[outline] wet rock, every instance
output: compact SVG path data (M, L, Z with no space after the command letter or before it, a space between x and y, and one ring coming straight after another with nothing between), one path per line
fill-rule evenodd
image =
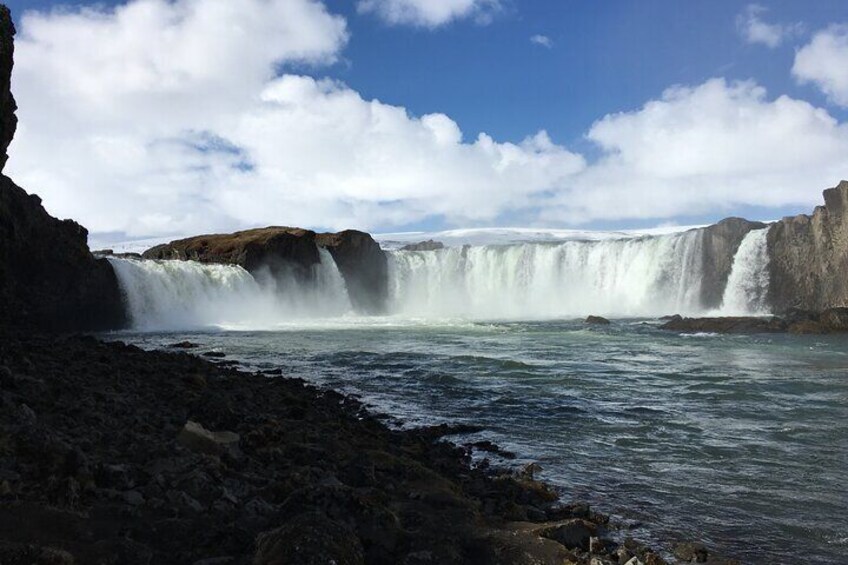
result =
M611 323L609 320L603 317L599 316L590 315L585 319L585 323L591 325L610 325Z
M590 543L591 539L597 532L597 527L593 523L580 519L573 519L543 532L544 536L557 542L569 549L580 549L587 552L590 548Z
M709 553L707 549L702 543L696 542L677 543L673 549L674 556L682 562L691 563L706 563L709 557Z
M256 551L252 565L325 565L331 563L339 565L360 565L365 563L364 551L360 541L352 530L342 523L331 520L325 515L317 512L311 512L294 517L280 528L260 534L256 541Z
M213 358L224 358L227 356L226 353L218 351L210 351L202 354L204 357Z
M171 344L167 347L175 349L194 349L199 347L199 345L189 341L183 341Z
M178 435L177 440L180 444L195 452L219 456L226 454L234 455L238 455L238 446L240 438L239 434L227 431L214 432L206 429L198 423L192 421L188 421Z
M660 329L685 333L712 333L733 334L780 333L787 331L787 325L784 320L773 317L708 317L704 318L682 318L670 320L660 327Z
M804 320L800 321L794 322L788 326L788 333L796 335L816 335L828 333L828 328L819 322L814 320Z
M837 332L848 332L848 308L830 308L821 313L819 319L820 323L830 331Z

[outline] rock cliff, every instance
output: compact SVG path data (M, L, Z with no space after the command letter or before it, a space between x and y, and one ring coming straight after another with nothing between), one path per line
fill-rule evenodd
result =
M283 227L268 227L227 234L202 235L172 242L151 248L142 255L147 259L193 260L205 263L237 264L254 274L268 268L273 275L291 274L306 282L314 277L314 266L320 262L319 248L326 248L330 253L344 278L353 307L363 313L379 313L384 309L387 287L387 260L384 253L370 235L359 231L349 230L337 233L317 233L299 228Z
M88 250L86 229L71 220L62 221L52 217L46 212L37 196L28 194L5 176L0 175L0 325L19 328L54 331L111 329L124 326L125 315L117 280L108 261L95 259ZM14 135L17 122L15 115L16 105L10 90L10 80L13 62L13 38L15 31L9 10L0 4L0 173L7 160L7 148Z
M848 181L842 181L838 186L824 191L825 205L817 207L811 215L800 215L783 219L772 226L768 235L768 247L770 259L770 277L769 300L777 313L792 309L819 311L834 307L848 306Z
M764 228L766 224L759 222L752 222L741 218L731 217L721 221L704 229L702 253L703 255L701 293L701 303L705 309L714 309L720 307L736 253L744 237L752 230Z

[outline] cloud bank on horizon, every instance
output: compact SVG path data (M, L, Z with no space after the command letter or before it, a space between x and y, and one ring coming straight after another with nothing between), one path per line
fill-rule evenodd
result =
M403 107L368 98L342 82L322 77L322 69L343 57L351 36L347 20L316 0L132 0L114 8L95 7L24 14L19 32L13 86L19 102L20 127L10 153L9 174L26 188L39 193L52 213L78 220L94 232L120 232L135 236L196 233L271 224L386 231L439 217L445 226L495 225L510 217L535 225L578 226L594 221L665 220L745 206L775 207L818 203L818 189L834 184L848 172L848 127L826 109L787 95L772 95L755 82L715 78L696 85L675 85L638 108L599 117L583 137L597 149L590 156L553 142L545 131L531 132L520 142L498 140L483 132L469 138L458 123L442 112L416 116ZM848 107L848 27L837 25L815 32L797 51L791 72L797 81L815 86L836 106ZM465 19L483 23L503 7L497 0L360 0L356 11L389 24L433 29ZM787 40L783 31L779 41L762 31L742 37L769 47ZM742 32L745 17L762 18L762 11L749 8L736 23ZM279 72L296 65L300 72Z

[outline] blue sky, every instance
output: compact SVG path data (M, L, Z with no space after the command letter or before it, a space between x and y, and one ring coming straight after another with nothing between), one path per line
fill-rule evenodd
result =
M584 158L590 166L611 151L586 136L594 124L606 116L624 112L636 113L676 84L695 88L713 78L735 81L752 81L766 90L764 105L783 95L827 113L837 124L836 143L841 143L848 111L813 80L802 81L792 71L797 52L828 26L848 22L848 3L839 0L761 2L752 13L751 2L655 0L594 2L573 0L505 0L482 21L474 14L429 27L388 21L377 13L365 13L349 0L326 0L326 12L344 19L349 38L335 49L334 62L283 60L278 73L335 79L367 102L374 99L393 107L402 107L413 118L436 113L446 115L462 129L464 142L473 142L482 131L499 143L517 143L543 129L552 143ZM708 202L677 206L656 214L595 214L582 222L565 212L561 223L539 213L549 205L547 200L508 205L479 216L450 218L440 211L429 214L416 203L416 214L365 214L351 222L375 231L451 227L460 225L529 224L605 228L638 227L668 223L702 223L733 214L765 219L802 211L818 201L824 178L810 178L807 189L795 186L798 180L786 181L786 197L770 199L760 208L755 197L724 202L717 196ZM748 12L770 25L786 26L786 36L777 47L749 41L739 23ZM18 20L25 10L46 11L61 4L42 0L7 1ZM95 228L140 235L157 229L95 222ZM211 222L210 228L250 224L246 211L236 220L222 218ZM542 184L534 194L557 194L559 180ZM384 194L378 204L382 210L406 202ZM338 227L339 218L323 226L315 215L304 221L312 227ZM532 36L545 36L548 46L531 41ZM751 186L755 179L746 179L740 186ZM346 193L341 199L347 202L356 197ZM831 163L835 171L847 162Z

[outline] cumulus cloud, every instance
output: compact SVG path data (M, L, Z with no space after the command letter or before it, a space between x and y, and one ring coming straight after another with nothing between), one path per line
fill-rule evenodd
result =
M801 23L789 24L773 24L763 21L762 17L768 10L759 4L750 4L737 17L736 23L738 31L747 42L754 44L761 44L773 49L778 47L785 41L794 37L803 32L804 27Z
M819 202L821 189L835 184L848 171L848 126L841 124L825 111L802 101L785 96L770 100L765 89L750 81L729 83L722 79L713 79L695 87L676 87L668 89L659 100L650 101L639 110L606 116L592 126L586 136L603 150L603 157L575 178L571 186L554 199L557 205L546 208L545 217L549 219L670 217L729 210L740 205L775 207L796 204L807 206Z
M360 13L372 13L377 15L385 22L392 25L409 25L421 27L435 28L459 19L472 18L479 23L488 23L494 15L501 10L501 0L359 0L356 7Z
M547 36L538 34L531 36L530 41L534 44L539 45L549 49L553 48L553 41Z
M817 33L809 43L797 51L792 71L797 80L802 83L813 83L826 94L831 102L842 107L848 107L848 25L835 25Z
M675 87L637 110L603 117L586 133L601 155L591 161L554 142L543 130L519 142L498 141L483 133L466 136L455 121L442 113L414 116L402 107L366 98L341 82L309 76L302 65L311 65L314 75L338 58L348 39L345 21L314 0L136 0L117 8L26 14L17 45L13 88L18 96L20 124L7 170L23 187L40 194L51 213L77 219L94 232L124 232L132 236L184 234L275 224L328 228L389 229L439 217L451 225L490 225L513 219L560 225L621 218L658 219L723 210L742 204L776 206L818 203L820 189L835 183L848 169L847 128L823 110L786 96L772 99L756 83L713 80L694 87ZM296 62L300 74L279 71Z
M512 206L521 206L584 166L583 159L552 143L544 131L519 143L499 143L484 133L466 142L457 124L445 115L410 116L404 108L364 99L343 84L296 75L274 75L279 64L293 61L320 64L334 60L348 37L343 20L327 13L322 4L307 0L234 0L225 4L212 0L137 0L117 9L26 14L18 42L14 87L20 101L20 128L13 146L9 171L22 185L40 193L51 211L78 219L94 231L122 231L134 235L189 232L269 223L368 228L403 224L440 214L458 221L490 221Z

